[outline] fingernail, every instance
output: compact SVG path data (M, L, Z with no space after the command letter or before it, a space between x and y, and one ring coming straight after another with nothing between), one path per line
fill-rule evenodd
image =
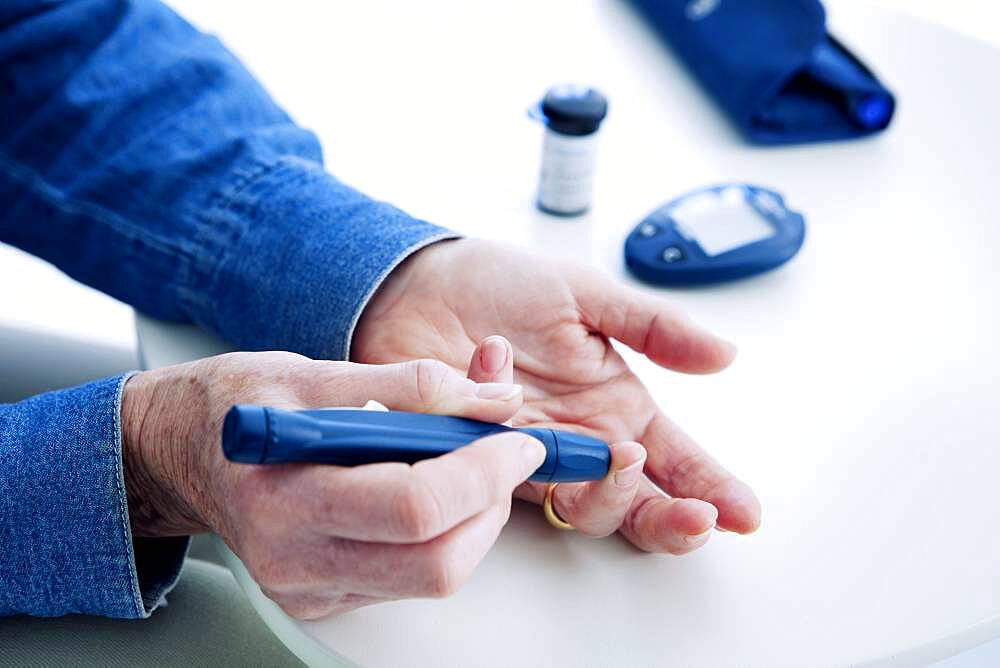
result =
M738 348L735 344L730 341L724 339L720 339L727 350L727 353L730 359L735 358L738 353Z
M504 401L514 399L522 393L522 386L518 384L498 383L482 383L477 385L476 390L476 395L478 398L491 400Z
M497 373L503 369L507 363L508 349L505 339L498 337L488 337L482 344L480 354L481 358L480 361L483 371L489 374L493 374Z
M635 452L630 452L630 458L639 457L639 459L626 467L615 472L613 478L616 486L624 488L628 488L635 485L642 474L646 456L645 450L640 444L625 444L617 447L637 451Z
M689 545L693 545L698 544L706 540L711 533L711 529L706 531L699 534L693 535L689 535L684 537L684 542Z

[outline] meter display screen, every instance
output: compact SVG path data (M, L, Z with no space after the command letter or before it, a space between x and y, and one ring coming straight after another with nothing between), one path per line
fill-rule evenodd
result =
M741 188L727 188L719 192L705 192L683 200L670 210L669 214L684 235L698 244L707 256L712 257L773 236L776 232L770 223L747 201L745 191Z

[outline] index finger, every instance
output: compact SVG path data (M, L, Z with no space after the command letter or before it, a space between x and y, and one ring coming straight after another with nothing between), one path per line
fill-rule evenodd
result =
M306 507L310 523L322 533L356 540L393 543L422 543L434 538L510 496L515 488L535 472L545 458L545 449L539 441L523 434L513 432L486 437L442 456L411 464L395 463L376 464L349 468L318 465L304 468L297 494Z
M574 280L574 292L585 324L608 337L619 340L638 352L642 353L661 366L687 373L712 373L727 367L736 356L736 346L699 326L682 312L671 307L662 300L621 284L588 270L580 273Z

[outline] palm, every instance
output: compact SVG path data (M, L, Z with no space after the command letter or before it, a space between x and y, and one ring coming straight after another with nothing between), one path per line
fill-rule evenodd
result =
M640 438L655 409L651 398L605 337L588 329L568 284L557 270L533 270L530 279L517 280L517 273L523 270L523 256L495 256L486 264L478 254L470 253L431 276L409 276L404 296L385 294L378 317L378 324L363 322L353 349L355 360L370 363L386 363L422 357L436 358L463 372L477 343L490 334L503 334L514 346L515 380L525 387L525 404L513 420L516 425L549 425L588 431L612 441ZM441 285L461 286L457 293L445 294Z

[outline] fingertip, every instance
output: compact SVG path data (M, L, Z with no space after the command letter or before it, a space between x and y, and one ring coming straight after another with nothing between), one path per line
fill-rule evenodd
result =
M603 537L609 535L621 527L639 487L646 458L646 450L638 442L626 441L610 444L611 459L608 475L599 480L562 485L555 491L553 499L556 512L582 534L591 537Z
M475 385L474 392L476 397L482 399L504 402L513 401L520 401L523 397L523 388L520 384L482 382Z
M527 434L519 434L522 438L521 449L526 461L533 466L532 473L543 463L547 455L547 451L545 445L539 440Z
M718 363L718 369L721 370L730 366L736 358L739 352L738 348L735 344L728 340L717 337L720 345L720 351Z
M482 340L476 347L470 360L468 372L468 378L478 383L493 382L513 382L513 347L505 337L498 335L491 335Z
M612 467L619 463L625 466L637 461L645 459L647 453L645 448L639 443L635 441L623 441L610 444L610 448L612 453Z
M689 499L676 499L671 509L670 520L671 527L684 536L692 538L699 537L708 532L716 525L719 515L717 508L712 504L701 500L688 498Z
M501 423L511 419L524 404L523 387L517 384L500 382L479 382L459 376L426 393L434 396L426 398L420 411L490 422Z
M725 484L711 495L710 502L718 509L719 517L717 522L720 528L742 534L752 533L759 528L761 520L761 504L757 497L747 484L739 480L733 479Z
M697 327L695 337L691 342L690 351L686 358L688 364L687 368L678 369L695 374L707 374L716 373L729 367L735 359L738 353L736 345L729 341L717 336L705 329Z
M483 437L464 447L444 456L459 456L470 457L492 467L498 466L503 462L503 469L507 474L504 479L511 485L508 492L532 475L544 462L546 455L545 446L535 438L516 431L508 431Z
M535 461L540 465L546 456L546 448L542 442L528 434L515 430L511 430L484 436L473 442L481 447L499 448L516 448L524 454L525 458Z
M630 539L644 550L655 552L666 552L677 555L685 554L699 547L708 541L717 520L718 512L710 503L695 498L669 498L665 497L649 501L640 508L640 515L635 518L631 527L632 535Z
M491 335L480 343L478 351L478 364L480 369L490 377L494 377L505 369L512 355L512 346L505 337L497 335Z
M637 485L642 474L647 454L645 448L637 442L627 441L610 445L611 453L611 462L610 469L614 484L619 487L626 488Z
M688 550L693 550L702 547L710 539L712 531L711 529L696 535L687 535L683 537L683 542Z
M518 434L521 436L520 445L520 449L523 465L522 474L519 483L523 482L534 474L543 463L547 455L546 447L540 441L533 437L523 434Z
M645 354L656 363L676 371L693 374L707 374L719 372L729 366L734 360L738 352L736 345L718 336L686 316L679 315L672 318L662 317L654 321L655 330L646 340Z

